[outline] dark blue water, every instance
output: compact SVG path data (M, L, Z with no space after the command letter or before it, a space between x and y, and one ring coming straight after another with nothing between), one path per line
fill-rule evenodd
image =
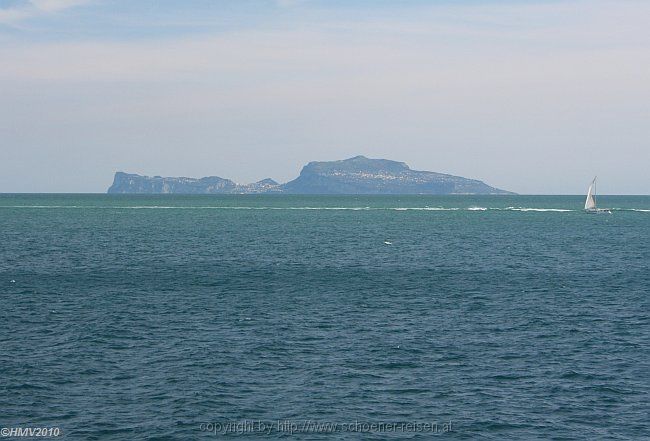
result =
M437 435L450 439L641 439L650 437L650 239L650 197L601 197L600 205L616 208L609 216L582 213L583 197L391 197L4 195L0 197L0 427L58 427L66 439L210 439L224 436L228 423L259 421L275 425L270 438L288 437L277 421L327 423L451 423L451 431ZM429 439L434 434L415 431L343 432L340 426L331 434L299 429L295 439ZM208 423L223 430L216 434L202 431ZM267 437L250 430L246 436Z

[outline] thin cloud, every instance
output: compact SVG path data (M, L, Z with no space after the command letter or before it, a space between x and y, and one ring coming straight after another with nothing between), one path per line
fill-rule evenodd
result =
M49 13L53 13L63 11L71 8L88 4L92 0L29 0L29 1L0 9L0 23L10 24Z
M275 0L275 2L278 6L283 7L291 7L306 3L307 0Z

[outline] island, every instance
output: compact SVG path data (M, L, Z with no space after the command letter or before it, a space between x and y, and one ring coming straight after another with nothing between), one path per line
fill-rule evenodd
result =
M514 193L490 186L481 181L442 173L413 170L405 163L384 159L371 159L364 156L357 156L349 159L334 161L311 162L304 166L297 178L284 184L279 183L269 178L250 184L239 184L229 179L213 176L200 178L148 176L119 172L115 173L113 184L108 190L108 194L379 194L430 194L434 195L451 194L490 194L501 195Z

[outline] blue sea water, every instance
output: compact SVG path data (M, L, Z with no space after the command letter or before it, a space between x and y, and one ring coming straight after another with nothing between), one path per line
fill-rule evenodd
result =
M201 439L249 437L311 439L549 439L650 439L650 197L603 196L598 204L614 208L612 214L592 215L582 212L583 196L198 196L0 195L0 427L59 427L64 439ZM363 430L369 423L413 423L411 430ZM449 431L433 433L413 429L423 423L452 424ZM329 434L313 428L320 423L357 424L356 430L339 426ZM269 436L246 425L257 421L273 427Z

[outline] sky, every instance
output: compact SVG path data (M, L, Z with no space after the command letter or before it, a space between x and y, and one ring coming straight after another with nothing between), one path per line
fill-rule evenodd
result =
M490 185L525 194L582 194L595 174L602 194L650 194L650 1L642 0L187 0L0 0L0 192L106 192L115 171L166 176L222 176L243 184L270 177L282 183L296 177L303 165L312 160L337 160L360 155L404 161L413 169L435 171L484 180Z

